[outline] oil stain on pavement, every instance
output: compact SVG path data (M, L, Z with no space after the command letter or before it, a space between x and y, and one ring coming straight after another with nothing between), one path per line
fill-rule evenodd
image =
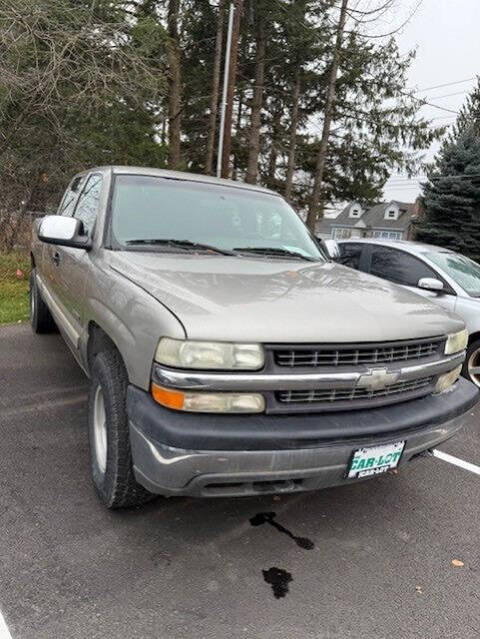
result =
M301 549L310 550L314 548L314 543L310 539L297 536L280 524L274 520L276 516L276 512L268 512L266 513L260 513L251 518L250 522L252 526L259 526L263 524L268 523L282 533L285 534L293 540Z
M277 530L291 538L301 549L310 550L314 548L314 544L310 539L297 536L276 521L275 522L276 512L266 512L264 513L259 513L250 519L251 525L256 527L265 524L269 524ZM289 590L289 583L293 581L291 573L281 568L276 567L272 567L267 570L262 570L264 581L271 585L274 597L278 599L285 597Z
M289 584L293 579L291 573L281 568L271 567L270 569L262 571L265 582L271 585L274 596L277 599L285 597L289 590Z

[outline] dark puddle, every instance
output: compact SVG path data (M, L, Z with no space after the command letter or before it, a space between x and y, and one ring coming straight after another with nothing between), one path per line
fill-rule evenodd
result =
M280 532L288 536L301 548L306 550L310 550L314 548L314 543L310 539L296 536L282 525L275 521L276 513L272 512L260 513L251 518L250 522L252 526L259 526L266 523L269 524L275 528ZM271 568L271 570L280 570Z
M271 585L274 597L278 599L285 597L289 590L289 583L293 581L292 575L288 571L275 567L271 567L270 569L262 571L265 582Z

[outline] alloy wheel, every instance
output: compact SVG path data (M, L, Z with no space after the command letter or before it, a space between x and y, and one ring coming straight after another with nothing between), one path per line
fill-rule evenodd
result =
M480 348L472 352L468 360L467 367L468 373L471 380L474 383L480 388Z
M107 438L106 415L104 398L102 390L100 385L98 385L95 392L94 405L93 426L94 436L93 440L96 460L100 471L104 474L106 470L107 458Z

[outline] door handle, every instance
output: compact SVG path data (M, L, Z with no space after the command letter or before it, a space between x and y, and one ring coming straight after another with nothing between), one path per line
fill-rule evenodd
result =
M56 251L52 256L52 262L57 266L59 265L60 261L60 255L58 251Z

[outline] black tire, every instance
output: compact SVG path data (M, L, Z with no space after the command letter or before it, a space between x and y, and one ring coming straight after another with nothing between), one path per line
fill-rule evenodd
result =
M37 334L41 334L50 333L56 330L55 322L49 310L40 293L36 279L36 270L33 268L30 277L30 289L29 293L30 313L30 321L33 332Z
M128 378L121 356L114 349L98 353L92 365L88 406L88 422L92 479L97 492L104 505L111 509L136 506L151 500L155 496L137 483L133 471L126 405ZM104 430L98 428L100 410L95 408L96 402L104 408ZM99 433L105 434L105 440Z
M466 356L462 369L462 375L474 383L478 386L480 386L480 340L475 340L469 345L467 349ZM468 371L473 367L478 368L478 372Z

